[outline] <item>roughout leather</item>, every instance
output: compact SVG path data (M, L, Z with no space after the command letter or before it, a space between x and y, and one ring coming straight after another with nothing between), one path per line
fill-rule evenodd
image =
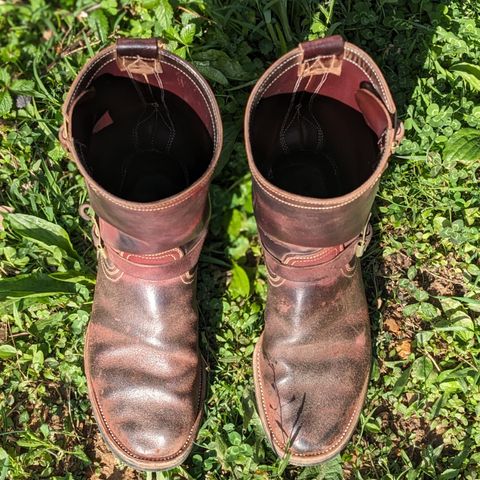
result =
M254 379L258 412L269 440L279 457L289 455L290 463L304 466L318 464L334 456L346 445L356 426L367 391L371 361L371 347L369 317L359 260L371 236L371 228L367 226L378 183L396 143L401 140L403 129L394 123L395 107L386 83L379 69L366 53L337 36L304 44L283 56L268 69L256 84L248 101L245 118L245 137L248 160L253 179L254 209L264 253L269 282L265 312L265 327L254 352ZM301 175L295 175L296 168L311 169L311 176L303 176L306 185L317 183L328 195L302 195ZM292 185L293 192L277 184L276 164L290 162L290 175L281 178L285 185ZM320 62L306 79L303 63L313 64L325 56L335 58L335 69L322 70L334 64ZM284 94L292 94L292 117L282 99ZM274 108L269 125L267 106ZM328 181L323 186L321 175L328 175ZM307 99L313 93L324 97ZM371 147L372 134L377 154Z
M205 365L198 346L198 316L196 298L196 268L209 220L208 187L220 153L222 138L220 114L213 94L204 79L187 63L168 52L161 51L156 40L123 39L116 50L115 45L98 53L82 70L71 87L64 106L65 123L60 133L61 140L85 178L95 216L93 234L99 261L93 306L85 341L85 371L92 408L100 430L111 450L124 462L138 469L156 471L178 466L189 454L201 424L206 381ZM108 157L110 173L102 181L112 180L111 185L117 185L117 178L131 175L128 170L120 169L122 149L115 149L118 158L110 158L115 140L115 130L120 122L124 136L118 142L135 138L133 151L145 148L141 137L146 131L151 137L144 150L157 156L167 174L170 162L182 162L195 172L188 186L171 196L146 202L122 198L121 194L102 186L94 172L105 174L105 162ZM143 93L146 82L153 89L158 87L158 74L169 95L166 102L175 95L192 108L189 123L202 122L200 131L203 151L211 151L201 172L191 158L182 158L183 141L172 139L170 155L164 155L164 142L154 134L169 123L165 119L169 113L153 99L146 114L131 114L132 119L140 118L141 126L131 136L123 107L137 108L132 98L125 98L129 91L125 82L138 82L130 91ZM102 91L102 78L125 92L115 100L113 93L107 99ZM139 73L138 64L152 60L163 67L149 73ZM122 55L131 57L133 68L125 62L120 69L117 62ZM139 177L141 154L131 173ZM178 131L186 125L177 120L174 126ZM151 185L148 180L140 177L140 185ZM180 103L171 100L169 106L173 108ZM137 187L134 194L143 197Z

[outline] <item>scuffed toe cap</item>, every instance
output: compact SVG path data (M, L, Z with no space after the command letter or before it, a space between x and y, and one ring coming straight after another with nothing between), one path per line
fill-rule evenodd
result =
M302 466L318 464L336 455L345 446L355 429L365 397L369 374L369 365L365 364L362 378L348 376L348 368L341 377L334 369L329 372L325 367L322 374L310 368L303 369L301 364L289 363L285 365L280 362L271 363L264 358L260 341L255 353L254 370L258 409L265 430L273 447L279 456L290 455L289 463Z
M129 392L117 391L113 397L97 397L95 389L91 387L90 392L94 413L103 436L110 447L121 460L135 468L147 470L160 470L172 467L182 462L191 449L200 424L202 413L201 403L204 396L204 389L203 372L199 369L195 403L191 404L180 401L175 402L172 398L155 400L155 395L147 391L138 390L136 395L131 396ZM190 412L195 412L195 416Z
M113 348L111 344L99 340L99 336L87 335L85 362L90 397L96 419L104 438L117 457L134 468L146 470L162 470L180 464L189 453L200 425L205 388L204 367L199 357L190 355L187 360L181 352L169 354L167 359L165 352L150 345L131 344L116 342ZM96 327L92 325L89 334Z

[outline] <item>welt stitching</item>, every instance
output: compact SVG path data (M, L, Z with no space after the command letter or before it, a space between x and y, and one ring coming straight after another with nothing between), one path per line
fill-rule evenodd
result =
M149 461L167 461L175 458L185 450L190 442L200 413L200 404L203 388L203 376L204 374L202 368L200 368L200 386L197 401L197 416L193 425L185 442L179 450L172 455L160 457L146 457L133 454L131 451L120 442L112 431L107 421L102 408L98 401L95 391L92 389L96 405L98 408L105 426L118 447L130 456L130 457Z

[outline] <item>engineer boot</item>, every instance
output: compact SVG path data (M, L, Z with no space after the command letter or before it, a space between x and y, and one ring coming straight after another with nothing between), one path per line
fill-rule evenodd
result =
M86 64L71 86L64 107L65 122L59 136L85 179L96 218L93 234L98 250L98 272L92 312L85 343L85 369L93 411L101 432L113 452L125 463L142 470L160 470L179 465L190 452L201 422L205 389L205 369L198 345L195 271L209 220L208 187L221 150L222 132L219 110L212 91L199 73L186 62L165 50L157 40L124 39L102 51Z
M371 348L368 312L359 260L371 236L368 220L380 178L394 147L402 135L402 126L397 124L395 106L384 78L375 63L364 51L336 36L302 44L282 57L267 70L254 87L247 106L245 121L246 148L253 181L255 214L263 247L269 282L265 316L265 328L254 353L254 376L258 409L266 433L278 455L290 454L290 463L298 465L318 464L337 454L347 443L356 425L366 395L371 361Z

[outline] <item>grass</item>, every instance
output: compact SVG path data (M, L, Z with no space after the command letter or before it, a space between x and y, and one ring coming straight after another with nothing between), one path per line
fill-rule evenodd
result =
M480 8L476 0L431 1L425 0L343 0L320 2L309 0L186 0L0 1L0 211L3 219L0 235L0 479L228 479L475 479L480 477L480 372L479 368L480 256L480 196L479 192L480 140ZM165 37L169 49L193 62L211 82L222 110L226 135L223 157L212 188L213 219L200 264L199 298L202 324L201 344L209 365L210 384L205 420L192 455L183 466L167 473L145 474L118 465L103 444L92 419L82 367L83 332L88 321L94 285L95 257L87 224L76 212L87 197L84 182L61 148L56 135L62 120L60 109L66 91L81 66L94 53L120 35ZM266 281L252 208L249 177L242 140L242 117L249 90L270 63L301 40L338 32L370 53L385 72L406 128L406 138L392 159L382 181L373 216L374 239L363 260L374 338L374 360L368 398L356 433L342 455L317 468L294 468L275 458L262 432L253 401L251 355L261 329Z

